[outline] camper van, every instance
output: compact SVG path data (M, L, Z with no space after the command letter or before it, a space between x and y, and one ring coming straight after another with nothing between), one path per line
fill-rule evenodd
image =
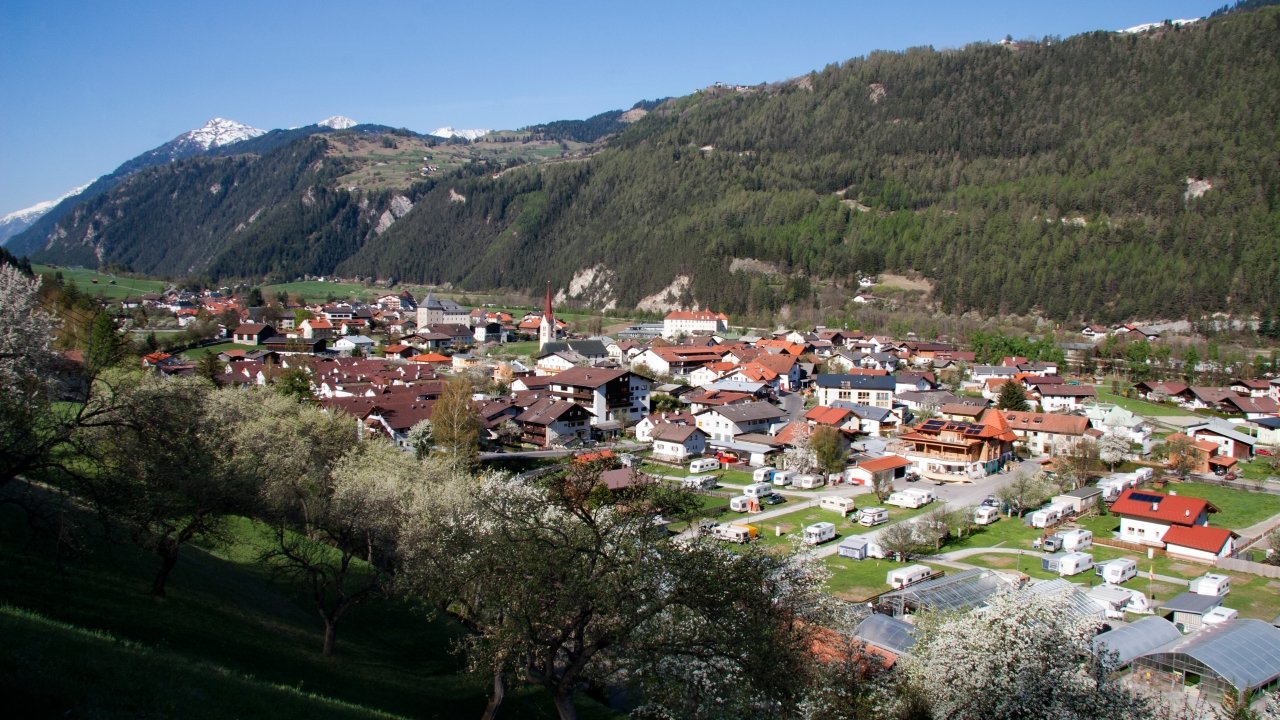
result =
M821 498L818 505L821 509L839 513L842 517L855 510L855 502L853 498L833 495L829 495Z
M1230 590L1231 581L1229 577L1224 575L1209 573L1190 582L1189 589L1192 592L1201 595L1208 595L1225 596Z
M817 522L805 528L803 534L803 543L807 545L816 545L834 539L836 535L836 528L834 524L829 522Z
M1095 572L1105 583L1114 584L1120 584L1135 577L1137 573L1137 564L1133 559L1121 558L1105 562L1095 566Z
M1037 528L1044 528L1049 527L1056 523L1066 516L1071 511L1071 506L1066 504L1051 504L1032 513L1031 520L1031 526Z
M766 467L761 467L753 471L753 482L758 483L771 482L775 473L777 472L774 468Z
M863 526L869 527L885 523L889 520L888 509L880 507L872 507L870 508L863 508L858 515L858 523Z
M711 475L696 475L686 477L681 479L681 486L686 489L699 490L710 490L715 488L717 484L716 478Z
M769 483L754 483L743 488L743 495L748 497L761 498L765 496L772 495L774 491L773 486Z
M714 458L699 458L690 462L689 468L689 472L694 474L715 471L721 469L721 465L720 461Z
M758 498L742 495L737 497L731 498L729 506L731 511L740 512L758 511L760 506L760 502Z
M1000 513L998 507L986 506L980 506L975 509L974 514L974 523L978 525L991 525L1000 519Z
M792 484L792 478L797 474L793 471L788 471L780 470L774 472L771 478L772 484L776 486L786 486Z
M824 486L826 482L825 478L821 475L813 474L802 474L795 476L792 482L793 487L800 489L811 489Z
M726 524L722 524L716 526L713 530L713 536L719 540L741 544L747 543L758 536L758 529L753 526L749 526Z
M923 497L919 495L905 491L899 491L890 494L884 503L904 508L918 508L926 504L927 500Z
M895 589L900 589L906 586L923 581L933 574L933 570L927 566L923 565L912 565L905 567L892 570L887 573L886 579L886 583Z
M1047 556L1042 559L1042 569L1049 572L1054 572L1061 576L1073 576L1093 568L1092 556L1086 553L1071 552L1069 553L1060 553Z

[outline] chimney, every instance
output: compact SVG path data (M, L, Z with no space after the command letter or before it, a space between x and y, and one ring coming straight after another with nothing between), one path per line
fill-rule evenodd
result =
M1157 502L1152 502L1152 511L1154 512L1158 511L1159 507L1159 503Z
M1189 518L1190 518L1191 515L1189 509L1185 509L1184 512L1184 517Z

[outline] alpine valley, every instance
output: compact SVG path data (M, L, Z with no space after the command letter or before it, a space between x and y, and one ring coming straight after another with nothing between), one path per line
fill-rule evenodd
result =
M1054 319L1183 318L1221 310L1243 315L1278 305L1280 294L1280 8L1266 7L1182 24L1160 24L1130 32L876 53L771 85L720 86L591 118L496 132L441 129L430 135L336 118L308 127L266 132L219 120L126 163L60 203L6 245L41 262L115 267L156 276L283 280L318 274L446 284L468 289L537 289L549 282L586 305L631 308L655 297L742 313L770 313L788 304L818 302L816 287L854 287L868 273L916 274L931 287L928 301L942 312L1035 313Z

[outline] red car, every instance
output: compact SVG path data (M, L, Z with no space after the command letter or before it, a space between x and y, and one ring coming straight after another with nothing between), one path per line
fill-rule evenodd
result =
M1274 454L1273 450L1269 448L1264 447L1260 447L1255 450L1257 455L1264 456L1273 456Z

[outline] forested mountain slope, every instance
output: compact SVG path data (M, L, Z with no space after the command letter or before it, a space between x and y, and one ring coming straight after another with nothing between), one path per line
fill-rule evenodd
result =
M712 88L658 105L610 139L604 152L497 172L479 165L405 190L413 209L388 226L391 196L340 188L339 157L308 165L317 137L276 148L258 158L193 159L138 174L94 207L81 207L43 259L115 262L143 272L244 277L308 272L451 283L470 288L540 288L546 280L593 304L628 307L688 276L682 299L734 313L768 314L786 303L811 303L808 279L848 284L862 273L915 270L934 281L933 299L947 312L1026 313L1094 319L1182 317L1220 309L1243 313L1278 303L1280 263L1280 9L1266 8L1138 34L1092 33L1062 40L872 54L773 86Z
M858 273L915 268L936 281L935 297L948 311L1041 312L1053 317L1181 316L1204 309L1250 310L1276 301L1280 267L1280 135L1275 121L1280 105L1280 12L1268 9L1140 35L1094 33L1051 43L873 54L778 86L701 93L665 104L619 135L610 150L585 163L508 174L496 182L478 178L441 187L396 227L340 266L340 271L388 274L477 286L567 284L577 271L599 265L614 270L609 289L625 307L687 273L698 302L732 311L768 309L788 298L761 277L727 271L733 258L756 258L814 277L848 280ZM1187 178L1207 180L1212 188L1195 198ZM469 198L466 204L441 199L451 191Z

